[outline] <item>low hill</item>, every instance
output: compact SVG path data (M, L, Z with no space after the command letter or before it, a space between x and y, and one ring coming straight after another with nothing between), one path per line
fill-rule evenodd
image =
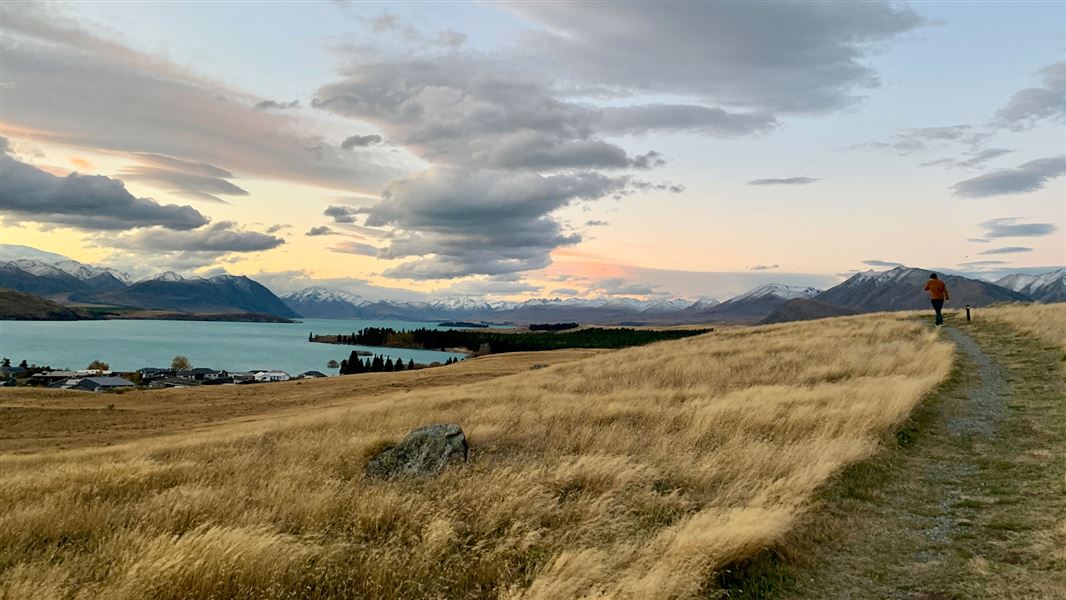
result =
M836 306L813 299L803 298L794 298L779 307L772 313L760 322L760 324L768 324L812 320L825 318L858 314L856 311Z
M81 311L69 308L52 301L33 294L8 289L0 288L0 319L9 320L77 320L91 318L88 314Z
M115 399L72 398L48 405L80 425L89 417L120 433L151 415L135 401L145 398L181 407L205 394L216 395L227 410L311 401L255 420L221 419L203 427L181 427L102 450L0 456L0 498L5 566L0 582L15 597L74 597L90 585L92 597L165 598L423 598L633 598L660 600L719 596L714 575L785 541L816 505L815 494L848 465L873 457L922 398L948 375L952 365L953 346L928 328L901 318L881 315L761 328L735 328L685 339L603 353L543 368L537 353L472 359L444 368L186 392L132 392ZM417 427L432 423L458 423L471 443L468 463L431 478L376 480L366 477L367 460ZM467 375L494 360L528 362L511 376L479 381ZM6 418L22 428L35 424L21 411L0 410L0 430ZM0 401L24 402L23 390L0 390ZM424 386L418 381L447 376L452 385ZM117 410L100 410L102 402L114 402ZM54 436L54 415L45 432Z
M932 271L902 266L886 271L869 271L855 274L844 282L815 296L818 301L859 312L899 311L929 308L929 299L923 288ZM962 306L968 304L976 307L1005 302L1028 302L1032 299L1023 294L986 281L955 275L939 273L940 277L948 287L950 296L949 306Z

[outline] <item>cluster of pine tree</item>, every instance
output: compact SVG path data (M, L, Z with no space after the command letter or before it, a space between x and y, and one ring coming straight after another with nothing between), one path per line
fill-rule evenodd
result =
M527 333L506 333L487 330L478 331L464 330L443 330L422 328L400 331L390 328L367 327L349 336L339 336L346 343L369 346L431 349L464 348L474 352L486 353L550 350L569 348L620 348L642 345L659 341L672 340L707 333L711 329L673 330L638 330L630 328L591 328L572 331L538 331Z
M358 356L356 351L353 351L349 358L341 361L339 372L342 375L355 374L369 372L390 372L407 370L411 370L415 368L415 364L412 359L408 361L406 368L402 359L398 358L394 361L391 357L386 357L379 355L364 360Z

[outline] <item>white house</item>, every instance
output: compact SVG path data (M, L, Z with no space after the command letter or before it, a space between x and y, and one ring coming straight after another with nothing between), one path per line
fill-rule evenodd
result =
M254 373L255 381L260 382L269 382L286 381L290 379L290 375L283 371L265 371Z

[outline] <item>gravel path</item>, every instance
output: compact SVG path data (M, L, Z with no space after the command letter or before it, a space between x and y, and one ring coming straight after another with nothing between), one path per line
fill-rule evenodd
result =
M1063 483L1066 470L1066 401L1061 350L1047 347L996 324L975 322L941 330L958 348L956 371L941 392L921 405L897 438L900 446L850 471L823 493L822 505L800 536L810 545L790 561L778 562L754 580L773 581L772 592L753 592L742 589L728 597L805 599L981 600L1015 599L1066 600L1066 544L1057 522L1066 509L1066 491Z

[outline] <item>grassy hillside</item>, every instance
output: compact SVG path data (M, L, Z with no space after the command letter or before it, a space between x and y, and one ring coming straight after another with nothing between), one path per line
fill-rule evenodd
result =
M66 307L52 301L33 294L7 289L0 288L0 319L35 320L76 320L90 317L83 312Z
M881 441L950 370L954 348L927 328L886 315L732 330L595 356L481 382L360 395L333 393L337 405L252 423L238 423L131 441L119 446L0 457L0 596L46 598L261 598L691 598L707 595L714 571L780 541L807 509L814 492L843 467L876 453ZM364 480L361 470L370 453L415 427L432 422L459 422L471 440L471 463L432 480L385 482ZM295 387L278 385L255 390L265 395Z

